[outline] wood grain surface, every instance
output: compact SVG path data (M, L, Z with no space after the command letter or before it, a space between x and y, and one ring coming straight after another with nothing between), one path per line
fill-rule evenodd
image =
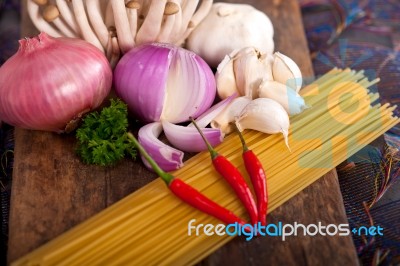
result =
M141 163L125 160L114 167L105 168L83 165L74 152L74 136L27 130L15 128L15 159L9 227L9 238L8 261L12 262L59 235L155 179L155 175L144 169ZM282 265L358 265L357 257L351 236L311 236L289 237L285 242L276 237L263 237L247 242L240 238L235 239L201 262L200 265ZM273 212L269 217L269 222L313 224L320 222L325 225L347 223L345 212L335 170L333 170ZM297 0L242 0L225 2L248 3L268 14L274 25L276 50L288 55L298 63L305 77L311 77L313 73ZM21 37L34 36L37 32L33 27L23 4Z

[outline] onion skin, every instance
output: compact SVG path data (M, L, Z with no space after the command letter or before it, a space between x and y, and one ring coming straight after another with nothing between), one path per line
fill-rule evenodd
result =
M157 122L163 120L173 123L179 123L188 121L190 116L197 117L209 109L214 100L216 93L216 87L214 75L208 65L197 55L192 52L171 44L157 43L149 43L141 45L135 47L125 54L118 63L114 71L114 82L116 93L119 97L127 103L130 110L134 116L144 122Z
M187 127L173 124L166 121L162 121L163 130L169 142L175 147L183 151L188 152L199 152L207 150L207 146L198 131L194 126ZM206 128L202 128L202 132L213 147L217 146L223 141L224 135L220 129Z
M0 119L11 125L27 129L50 131L61 133L67 131L69 123L79 118L82 114L98 107L104 100L110 92L112 83L112 70L105 56L98 48L83 40L70 38L54 38L44 33L40 33L37 37L21 40L19 49L0 69Z
M149 57L149 53L153 51L153 46L142 45L134 48L124 55L120 60L114 70L114 82L117 95L121 98L128 104L128 108L139 118L145 122L159 121L162 111L165 95L167 75L168 75L167 69L171 59L168 58L169 52L167 48L161 48L150 55L157 57L158 64L148 64ZM152 105L144 103L150 98L152 99ZM165 88L161 91L157 91L161 86Z
M183 166L183 159L184 153L164 143L160 140L158 138L162 131L162 127L161 122L154 122L144 126L139 130L138 135L138 140L139 142L157 163L161 169L167 172L179 169ZM153 171L151 165L141 156L141 158L144 164L149 170Z

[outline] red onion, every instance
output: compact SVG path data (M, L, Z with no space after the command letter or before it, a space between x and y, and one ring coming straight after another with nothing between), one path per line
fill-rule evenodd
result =
M98 48L83 40L68 38L53 38L44 33L40 33L37 37L21 40L19 49L0 69L0 120L15 126L30 129L60 132L68 131L73 122L83 114L99 106L110 92L112 81L112 71L106 57Z
M115 69L114 74L115 89L118 96L122 98L128 105L129 109L140 119L145 122L150 122L164 120L173 123L177 123L188 121L190 116L197 117L207 110L213 102L216 94L216 85L214 76L209 66L198 56L192 52L170 44L154 43L137 46L124 55L118 63Z
M151 151L153 157L161 166L163 170L168 171L174 170L182 166L183 151L197 152L206 149L203 141L195 128L179 126L172 124L188 121L191 116L195 118L208 111L214 100L216 93L216 86L214 74L204 60L192 52L170 44L158 43L151 43L137 46L124 55L118 63L114 71L114 84L117 95L125 101L133 115L145 122L153 122L139 130L139 141L146 149ZM209 129L204 131L214 146L218 144L223 140L223 135L219 129ZM181 150L170 147L157 139L163 129L171 145ZM202 120L205 127L210 122L213 116L209 114Z
M152 157L160 166L165 171L170 171L178 169L183 165L183 151L190 152L197 152L207 149L202 138L192 123L186 127L175 125L164 120L161 122L154 122L146 125L140 129L138 135L140 143L148 150ZM196 121L200 127L205 127L238 95L234 94L215 105L202 114ZM212 146L216 146L222 142L224 135L220 129L204 129L203 132L206 137L210 142ZM161 133L163 129L169 143L170 143L180 150L175 149L167 145L158 139L158 138ZM145 165L151 170L152 169L146 160L142 160Z

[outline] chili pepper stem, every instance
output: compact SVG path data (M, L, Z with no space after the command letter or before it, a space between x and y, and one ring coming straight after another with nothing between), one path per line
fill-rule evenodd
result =
M158 165L151 157L143 147L134 136L132 133L128 132L127 135L134 145L151 166L153 169L161 178L168 186L174 178L172 175L165 172L161 169Z
M245 141L242 134L238 128L236 124L237 123L232 123L239 137L242 144L243 150L243 152L245 152L249 150Z
M196 122L194 121L193 117L189 117L192 122L196 128L199 132L206 145L208 150L210 153L212 159L216 158L218 155L218 154L211 145L206 138L201 130L198 126Z

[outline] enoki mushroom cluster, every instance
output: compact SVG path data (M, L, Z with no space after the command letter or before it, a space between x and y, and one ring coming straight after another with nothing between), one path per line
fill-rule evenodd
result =
M54 37L72 37L81 38L91 43L105 53L109 61L114 65L120 57L121 53L125 53L138 44L149 42L165 42L178 45L182 45L193 29L201 22L211 9L214 0L135 0L131 1L119 0L27 0L27 6L29 15L36 28Z

